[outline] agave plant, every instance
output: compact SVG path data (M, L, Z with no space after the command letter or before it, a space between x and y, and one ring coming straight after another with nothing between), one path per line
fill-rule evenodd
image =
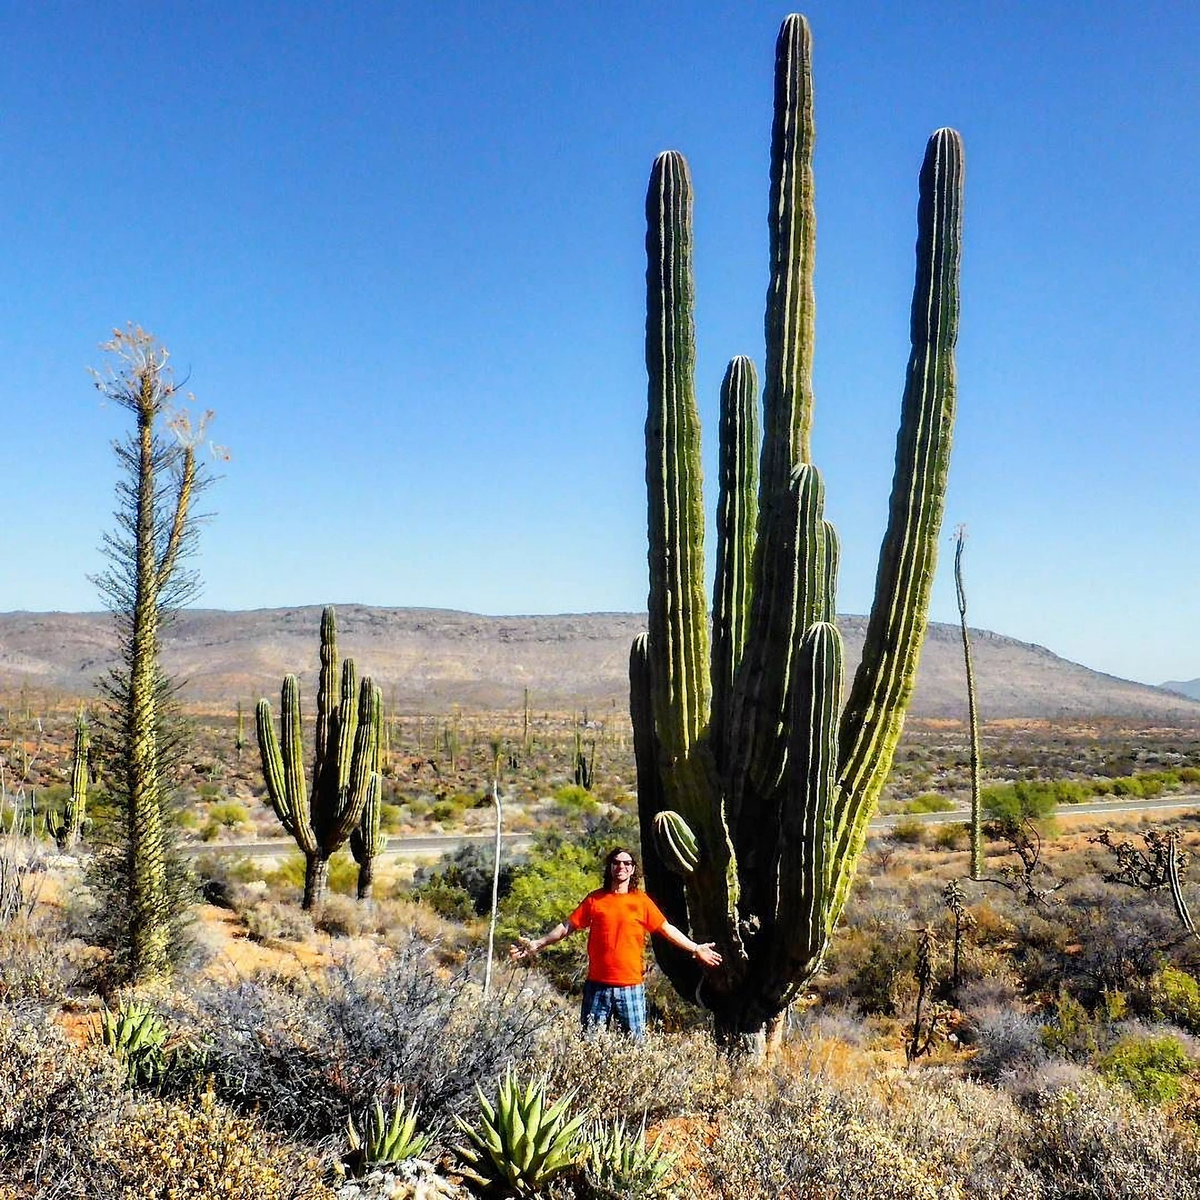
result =
M647 1145L644 1118L641 1125L635 1132L620 1119L611 1125L599 1124L591 1128L586 1136L587 1147L586 1170L592 1194L598 1198L617 1197L653 1197L659 1194L675 1165L676 1156L670 1153L657 1141Z
M105 1006L100 1013L100 1041L125 1068L127 1082L130 1086L149 1087L159 1082L167 1069L167 1055L165 1047L170 1031L163 1019L147 1005L134 1001L122 1001L116 1012Z
M347 1119L347 1132L350 1151L346 1164L357 1174L369 1167L399 1162L420 1156L431 1141L430 1134L417 1131L418 1112L415 1105L409 1106L402 1094L396 1101L389 1119L378 1099L363 1120L363 1131L361 1135L350 1115Z
M511 1065L498 1086L495 1106L477 1086L481 1112L478 1126L473 1127L461 1118L455 1120L470 1144L455 1148L466 1166L464 1174L486 1188L502 1190L520 1197L536 1195L553 1177L578 1164L584 1150L578 1135L584 1116L569 1117L568 1110L573 1092L547 1106L544 1082L533 1081L523 1090Z

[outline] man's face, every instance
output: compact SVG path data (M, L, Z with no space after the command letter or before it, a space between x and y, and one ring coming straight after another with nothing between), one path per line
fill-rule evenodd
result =
M631 878L634 867L633 859L626 855L621 855L614 859L612 864L614 881L619 882L623 880L627 881Z

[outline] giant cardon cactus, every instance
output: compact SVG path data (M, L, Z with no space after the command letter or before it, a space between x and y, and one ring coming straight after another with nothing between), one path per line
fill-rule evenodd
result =
M930 137L920 176L916 284L911 313L911 341L890 507L863 656L844 706L842 702L842 645L835 621L836 534L823 516L823 483L811 460L814 224L810 34L803 17L789 16L777 42L770 208L770 259L761 453L758 444L755 367L744 357L730 363L721 396L717 564L711 642L705 594L699 424L695 399L690 177L682 155L665 152L654 163L647 199L647 476L649 507L649 632L635 642L631 656L631 695L646 883L673 922L723 953L721 968L707 972L672 947L655 945L660 963L678 991L714 1011L718 1033L730 1041L758 1040L818 968L848 891L902 727L926 626L946 484L954 408L963 160L960 136L947 128Z
M269 701L261 698L256 708L256 729L268 795L281 822L306 856L303 909L311 909L320 901L327 883L329 858L359 827L365 812L377 811L381 784L377 761L381 693L367 676L357 685L354 660L347 659L338 673L335 609L325 607L321 625L321 657L311 794L306 784L298 680L293 674L284 678L281 697L281 745L274 728Z

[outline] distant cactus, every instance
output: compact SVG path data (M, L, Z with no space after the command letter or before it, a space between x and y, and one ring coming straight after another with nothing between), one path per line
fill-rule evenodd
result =
M715 941L725 961L710 973L668 944L654 948L675 988L712 1009L721 1040L758 1048L784 1008L819 968L863 848L868 823L888 774L912 689L926 624L947 476L954 411L962 182L962 139L951 129L931 136L920 176L916 281L910 319L911 343L890 508L862 661L842 706L842 644L834 622L838 542L823 513L823 482L811 460L814 226L811 49L807 22L791 15L777 41L770 208L770 264L761 456L758 449L755 372L748 358L731 362L721 394L717 577L714 591L711 648L705 587L699 415L695 403L691 179L683 156L666 151L654 163L647 196L647 364L650 400L646 428L650 580L649 631L635 642L630 659L631 702L646 884L672 922L701 942ZM695 848L695 865L682 876L672 850L685 830Z
M236 721L235 748L239 763L241 760L242 754L247 745L243 704L240 697L237 702Z
M574 783L588 792L592 790L594 779L594 771L596 744L595 739L590 744L590 754L584 751L581 734L576 732L574 736L574 754L573 758L574 766L573 775Z
M82 835L86 820L86 806L89 777L88 760L90 741L90 732L85 709L82 705L76 714L70 784L71 790L64 821L56 831L56 839L62 849L70 851Z
M311 795L306 785L298 682L294 674L284 677L281 698L281 747L276 735L269 702L261 698L256 708L256 731L269 798L281 822L306 856L303 908L310 911L321 899L327 886L329 859L360 826L364 815L373 805L377 815L381 782L377 767L381 693L366 676L356 690L356 672L353 660L345 660L338 678L335 609L324 608L321 626L321 663Z

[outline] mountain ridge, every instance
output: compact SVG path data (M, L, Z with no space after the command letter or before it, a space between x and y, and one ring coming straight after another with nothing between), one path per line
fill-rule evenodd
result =
M525 687L535 708L626 705L629 644L645 627L645 613L617 613L491 616L447 609L382 607L348 604L337 606L340 651L377 680L391 704L408 709L441 709L456 704L498 709L520 707ZM321 605L249 610L185 609L163 632L163 660L167 671L186 680L182 693L187 701L235 703L237 698L277 697L283 674L296 673L306 694L316 687ZM1104 674L1061 658L1047 648L986 630L971 630L981 718L1120 717L1200 725L1200 699ZM32 684L74 695L86 694L115 662L116 643L111 613L0 613L0 689ZM930 623L911 710L916 717L963 717L967 707L960 631L956 624ZM867 618L848 614L837 619L846 643L847 683L860 656Z

